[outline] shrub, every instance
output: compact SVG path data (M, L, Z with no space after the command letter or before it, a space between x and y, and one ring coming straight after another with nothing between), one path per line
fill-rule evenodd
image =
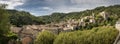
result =
M55 34L52 33L48 31L42 31L44 32L40 32L37 37L34 43L35 44L53 44L53 42L55 38Z
M54 44L113 44L114 41L118 33L118 31L112 27L111 26L105 27L107 26L103 27L100 27L94 28L91 30L78 31L72 32L62 33L58 35L54 42Z

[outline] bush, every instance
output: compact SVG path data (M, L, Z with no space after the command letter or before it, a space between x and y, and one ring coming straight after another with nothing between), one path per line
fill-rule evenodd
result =
M118 34L118 31L112 27L111 26L109 27L104 26L106 27L100 27L94 28L91 30L78 31L72 32L62 33L58 35L54 42L54 44L113 44L113 43L115 39Z
M42 31L44 32L40 32L37 37L34 43L35 44L53 44L54 38L55 40L55 35L52 33L48 31Z

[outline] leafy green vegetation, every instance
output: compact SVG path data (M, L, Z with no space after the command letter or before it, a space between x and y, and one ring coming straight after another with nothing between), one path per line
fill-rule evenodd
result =
M34 43L35 44L53 44L53 42L56 36L52 33L48 31L42 31L44 32L40 32L37 37Z
M32 15L28 12L22 11L11 10L7 10L7 12L8 12L10 16L9 15L10 21L10 22L12 25L16 25L16 26L20 27L24 25L29 25L36 24L36 25L40 24L44 24L45 23L41 21L41 19Z
M71 32L63 33L58 35L54 42L54 44L113 44L114 41L118 33L119 32L112 27L96 27L98 28L94 28L90 30L79 31ZM111 34L111 32L112 32L112 33Z
M113 42L114 42L116 37L118 34L118 32L114 27L110 26L104 26L102 27L97 27L90 30L77 31L71 32L65 32L58 34L60 35L55 35L51 33L48 31L46 31L40 32L35 41L35 44L113 44ZM58 37L55 37L56 36Z
M5 5L0 5L0 44L7 44L9 40L12 40L17 38L17 37L14 33L10 32L10 27L9 18L7 17L9 17L8 13L4 10ZM13 36L14 36L14 37L13 38Z

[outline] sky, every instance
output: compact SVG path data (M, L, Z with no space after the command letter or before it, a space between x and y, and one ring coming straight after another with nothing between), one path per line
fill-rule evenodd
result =
M4 4L8 4L7 9L14 9L22 11L27 11L36 16L49 15L55 12L65 13L74 12L82 11L87 9L91 9L99 6L106 6L119 4L120 6L120 0L0 0L0 3Z

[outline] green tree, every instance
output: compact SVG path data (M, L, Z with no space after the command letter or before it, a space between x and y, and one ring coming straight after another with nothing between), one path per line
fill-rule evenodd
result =
M9 18L8 19L9 16L6 10L5 11L6 4L0 4L0 44L7 44L9 40L13 40L17 39L16 33L15 35L14 33L10 31L10 27Z
M7 12L3 9L5 5L0 5L0 44L5 44L7 40L7 35L9 32L9 21Z
M44 32L40 32L37 37L34 43L35 44L53 44L54 38L55 40L55 35L52 33L48 31L42 31Z

